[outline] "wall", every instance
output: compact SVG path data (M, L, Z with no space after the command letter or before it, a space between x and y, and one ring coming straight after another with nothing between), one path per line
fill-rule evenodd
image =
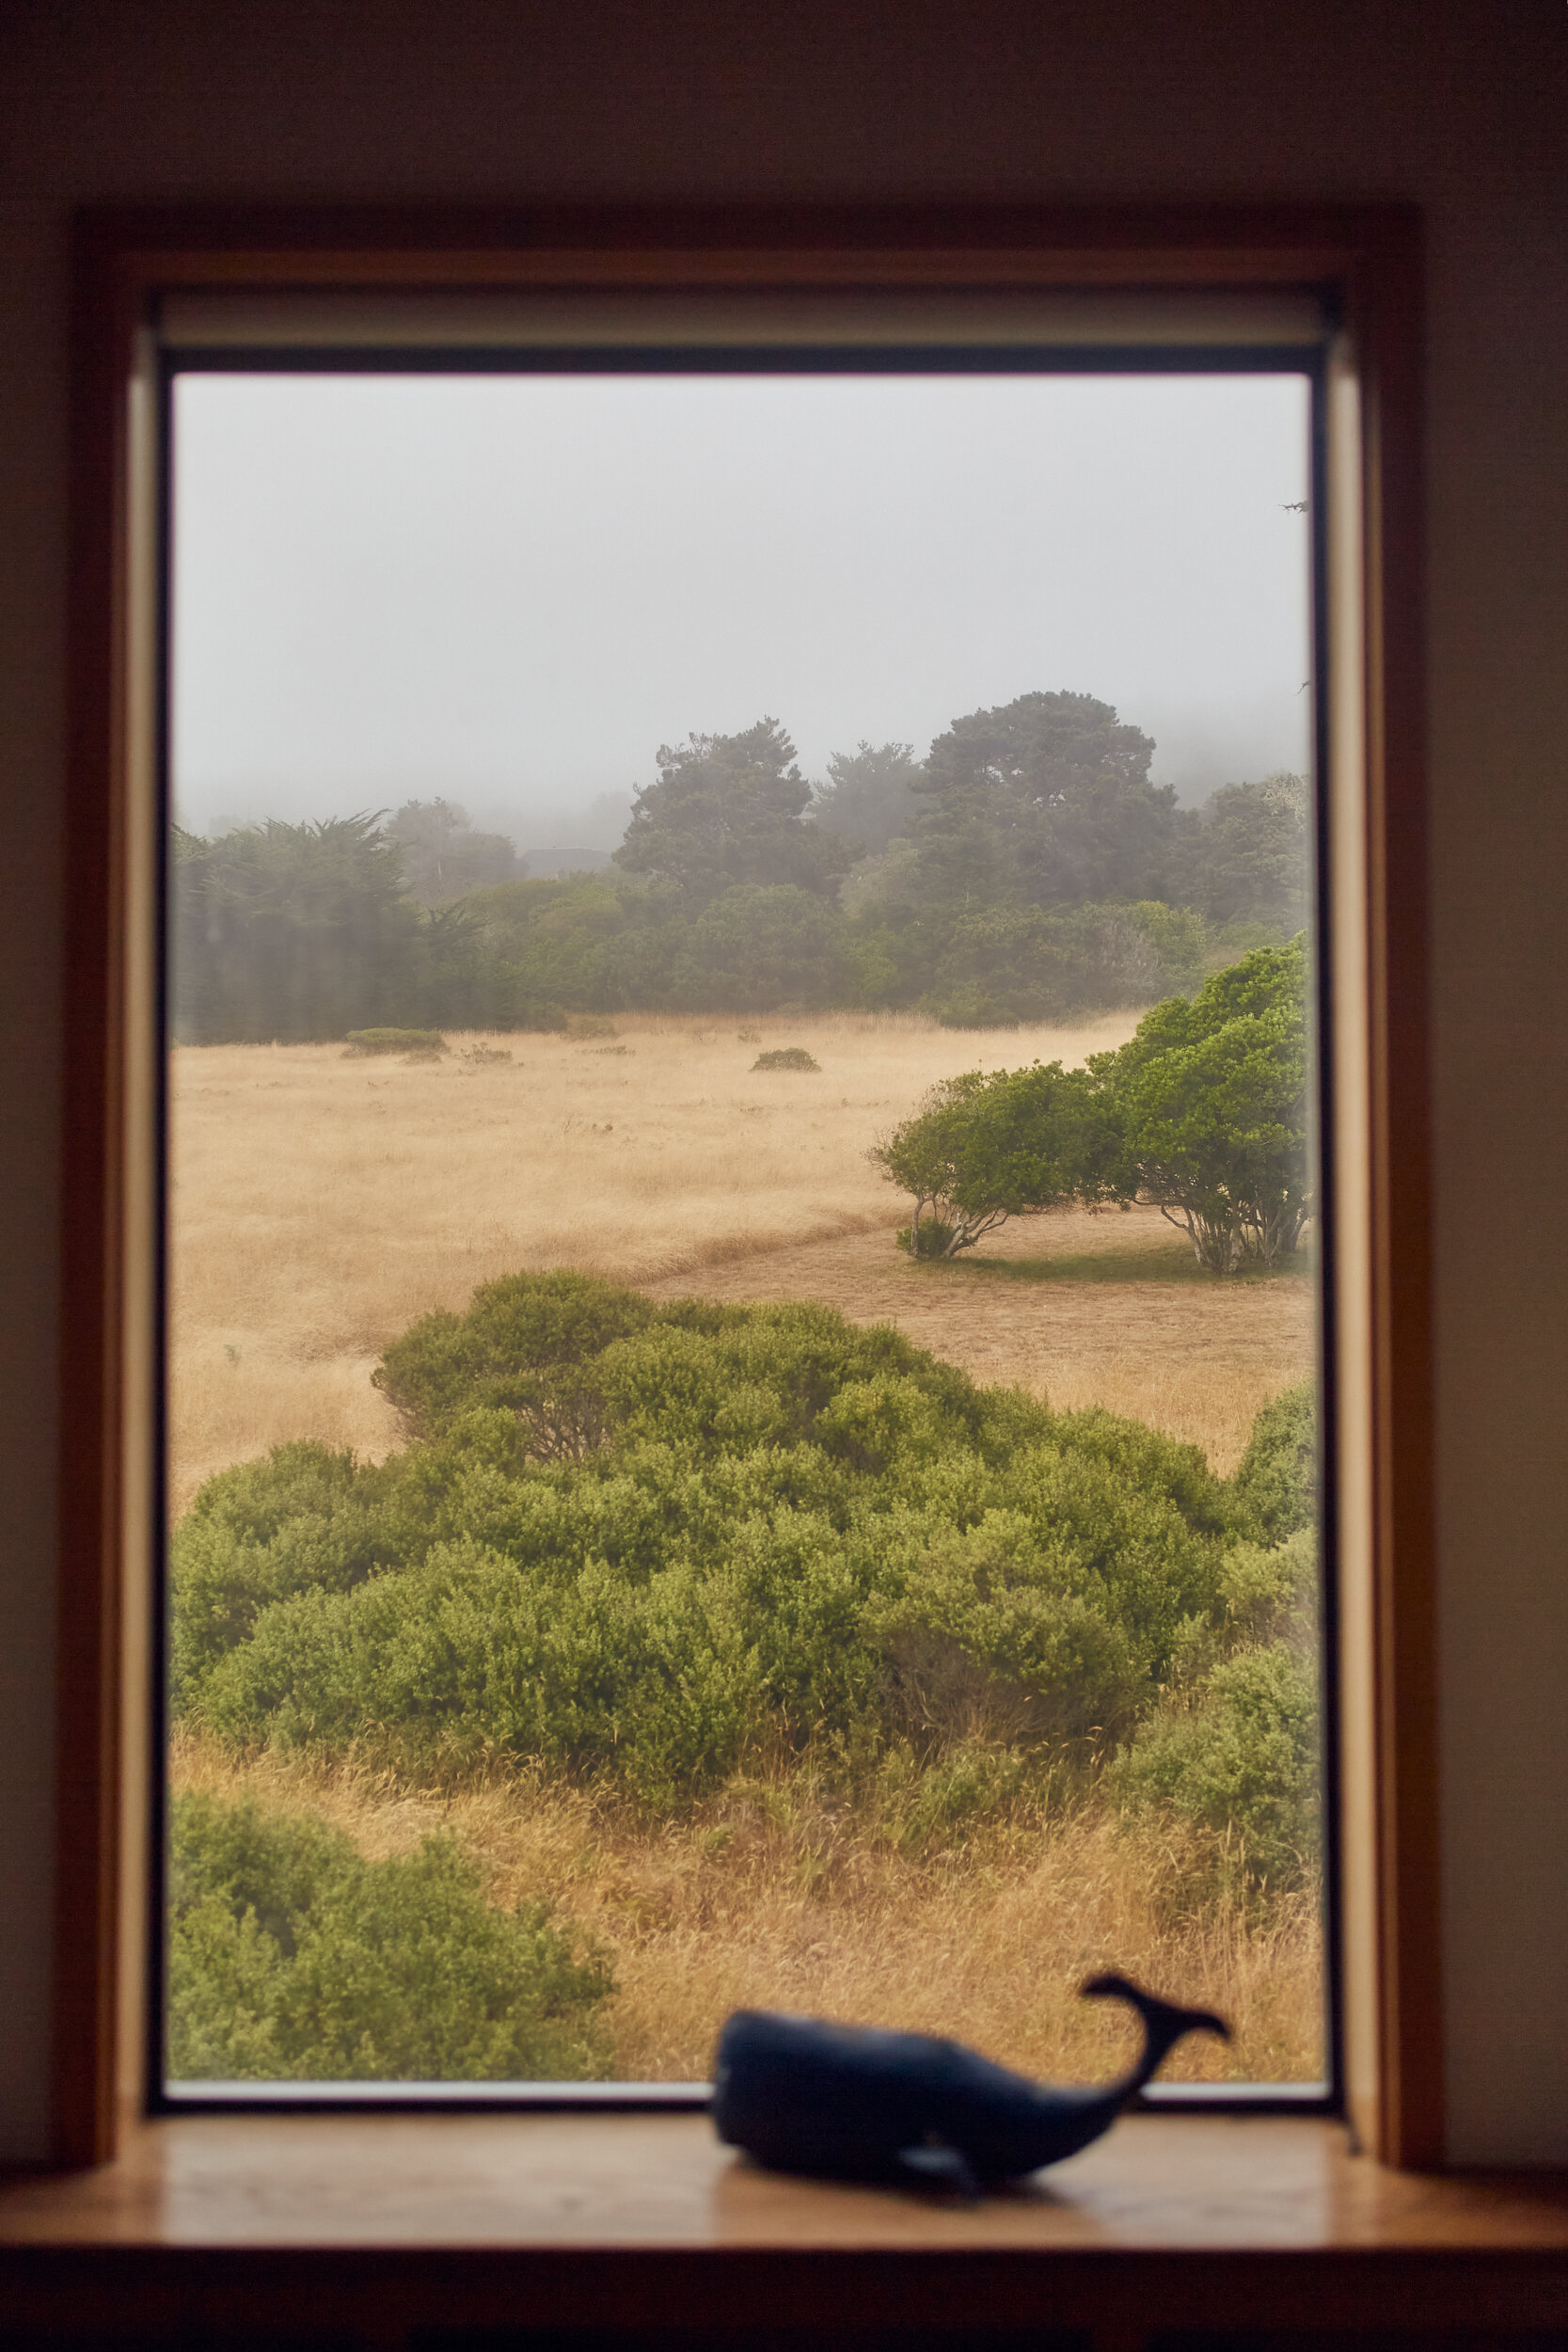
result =
M1554 1182L1568 1160L1568 960L1557 937L1568 836L1568 16L1560 0L798 0L773 10L737 0L449 0L439 10L372 0L273 0L265 10L221 0L11 0L0 60L0 734L7 854L0 866L6 988L0 1055L7 1212L0 1237L0 2154L27 2155L44 2143L51 1485L61 695L63 224L77 202L179 197L832 198L1291 197L1416 199L1426 208L1431 238L1431 617L1438 1150L1443 1806L1452 2153L1461 2160L1568 2161L1567 1741L1560 1733L1568 1672L1560 1356L1568 1260L1555 1234Z

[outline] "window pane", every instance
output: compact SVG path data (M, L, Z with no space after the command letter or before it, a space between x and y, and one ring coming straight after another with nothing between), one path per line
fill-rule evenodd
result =
M729 2010L774 2006L957 2035L1036 2074L1107 2075L1132 2047L1128 2018L1073 1995L1101 1968L1228 2016L1234 2040L1183 2042L1167 2080L1311 2081L1323 2074L1308 382L1299 373L288 373L183 372L172 385L167 2072L181 2083L700 2081Z

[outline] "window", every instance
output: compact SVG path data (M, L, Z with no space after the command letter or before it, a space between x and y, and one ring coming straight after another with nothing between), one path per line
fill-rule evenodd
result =
M793 366L836 375L851 358L859 370L909 371L912 352L919 351L921 366L971 362L980 353L993 376L1006 373L1016 381L1031 366L1037 367L1040 342L1051 344L1055 366L1082 368L1089 355L1103 369L1109 347L1115 366L1149 365L1151 342L1162 344L1164 367L1200 349L1200 364L1212 370L1218 363L1263 372L1280 369L1280 353L1293 354L1285 364L1310 368L1321 377L1323 403L1345 405L1354 381L1325 357L1320 295L1285 301L1255 292L1227 304L1220 317L1211 298L1209 312L1196 326L1191 307L1144 298L1130 309L1056 300L1054 310L1037 292L1028 301L990 294L983 315L976 323L974 296L962 296L957 308L969 312L959 332L954 328L955 298L950 289L939 299L927 292L917 303L908 296L885 308L879 336L867 339L863 321L877 310L863 291L848 304L841 294L817 299L816 309L804 323L800 310L781 327L776 301L770 318L751 295L750 310L732 301L723 317L723 334L736 338L728 350L737 373L755 366L757 336L774 339L768 372L776 373L781 338ZM280 309L254 302L239 310L183 299L166 303L162 326L166 347L183 351L188 364L198 352L210 367L221 340L227 366L239 360L296 369L310 362L310 339L298 300ZM411 313L383 302L355 309L339 299L331 347L335 362L341 367L346 319L348 339L359 338L364 363L386 362L388 346L407 352L415 336L432 339L431 311L420 307L416 329ZM619 365L625 368L629 344L641 373L650 373L650 360L684 343L689 370L691 301L685 298L685 335L677 339L667 300L663 312L644 295L622 298ZM492 302L488 313L448 301L444 325L448 354L440 363L450 368L451 342L467 340L468 364L484 353L493 366L499 348L508 370L517 369L517 352L497 338L497 306ZM550 332L564 345L581 360L585 315L581 301L555 303ZM1355 508L1354 491L1347 502L1331 456L1326 476L1320 471L1319 485L1332 503L1324 523L1334 527L1333 499ZM1344 596L1332 608L1328 580L1320 580L1319 635L1344 612ZM720 356L720 337L710 325L703 356L707 370ZM1354 850L1354 757L1336 762L1336 772L1351 776L1352 846ZM1338 1083L1346 1055L1338 1051L1330 1056L1330 1069ZM1343 651L1354 656L1356 626L1353 615ZM1354 1014L1338 1017L1350 1038L1355 1034ZM1354 1901L1346 1901L1346 1918L1354 1925ZM1304 330L1303 320L1315 322L1317 336ZM1337 1159L1355 1142L1341 1147L1337 1134ZM807 331L822 339L813 347ZM1138 352L1130 321L1135 321ZM140 856L148 854L144 834ZM1380 980L1373 973L1373 997Z

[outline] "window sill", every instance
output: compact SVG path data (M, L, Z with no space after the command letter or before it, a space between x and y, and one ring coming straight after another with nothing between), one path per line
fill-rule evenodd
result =
M393 2344L414 2329L494 2327L756 2334L757 2327L846 2330L1084 2329L1125 2347L1149 2329L1267 2328L1537 2330L1568 2327L1568 2178L1527 2175L1432 2178L1392 2173L1348 2153L1342 2129L1318 2120L1132 2116L1102 2142L1017 2193L974 2205L784 2180L758 2171L720 2146L701 2115L468 2115L182 2117L139 2125L117 2163L90 2174L15 2181L0 2192L0 2296L10 2327L117 2338L238 2325Z

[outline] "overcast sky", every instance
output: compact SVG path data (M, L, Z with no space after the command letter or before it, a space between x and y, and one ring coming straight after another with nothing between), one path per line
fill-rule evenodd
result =
M183 375L176 385L174 762L177 808L198 830L230 818L318 817L445 793L482 818L564 808L653 780L659 743L781 719L812 777L863 739L927 744L958 715L1038 689L1093 692L1156 738L1155 774L1194 798L1220 782L1306 764L1309 716L1307 518L1286 509L1307 495L1307 389L1301 377L856 377Z

